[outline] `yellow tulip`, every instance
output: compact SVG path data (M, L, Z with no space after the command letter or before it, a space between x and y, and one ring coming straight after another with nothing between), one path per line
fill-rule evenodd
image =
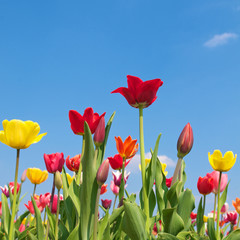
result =
M30 183L36 184L40 184L45 181L48 177L48 172L45 170L43 171L37 168L28 168L27 170L27 174L26 174L28 179L32 182Z
M229 151L224 154L224 157L222 157L222 154L220 150L214 150L213 154L211 156L209 152L208 155L209 161L213 169L217 171L226 172L230 170L233 166L235 163L237 156L237 154L235 154L235 157L232 151Z
M204 215L203 218L204 223L207 223L208 217Z
M13 148L18 149L24 149L28 148L31 144L39 142L47 133L45 133L38 135L40 131L40 127L38 123L30 121L24 121L14 119L10 121L6 120L2 121L3 129L0 133L0 141L5 144Z
M165 176L169 173L166 171L165 170L167 166L167 164L165 163L161 163L162 169L163 172ZM145 159L145 166L146 166L150 163L151 159ZM139 168L141 172L141 164L139 164Z

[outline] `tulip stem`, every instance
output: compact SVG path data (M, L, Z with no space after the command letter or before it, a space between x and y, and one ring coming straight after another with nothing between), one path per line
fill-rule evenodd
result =
M213 219L215 223L215 216L216 208L217 198L217 194L215 194L214 201L214 206Z
M125 181L124 180L125 165L125 158L123 158L122 171L121 181L119 193L119 204L120 202L124 196Z
M172 187L174 184L178 179L179 172L181 168L182 164L182 158L178 158L177 164L174 171L173 178L171 184Z
M17 183L18 173L19 163L20 149L17 149L16 165L15 172L14 189L13 203L12 208L12 212L10 226L9 236L9 240L11 240L15 239L14 234L15 236L14 221L16 209L16 205L17 189Z
M144 141L143 123L143 108L141 107L139 107L139 126L140 144L140 151L141 165L142 183L143 194L144 210L145 213L147 218L146 221L146 229L148 233L149 217L149 202L146 189L146 180L145 159Z
M60 190L58 190L58 193L57 206L56 220L55 227L55 239L58 239L58 224L59 210L60 195Z
M80 167L82 162L85 146L85 138L83 134L82 143L82 150L80 160L80 164L78 172L76 178L76 182L78 186L80 184L81 176L81 167Z
M36 186L38 185L34 184L33 197L34 197L36 189Z
M218 201L217 216L217 239L220 239L219 224L219 219L221 206L219 205L220 203L220 188L221 182L222 172L220 171L219 179L218 188Z
M98 214L99 202L100 194L101 186L98 186L97 196L96 199L95 208L94 223L93 238L93 240L97 240L97 230L98 218Z
M113 207L113 211L114 211L116 203L117 197L117 195L115 195L114 203Z

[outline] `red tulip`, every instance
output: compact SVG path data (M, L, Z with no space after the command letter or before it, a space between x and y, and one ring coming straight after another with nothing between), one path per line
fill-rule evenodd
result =
M40 201L40 197L36 195L34 195L34 199L38 208L40 211L41 212L43 211L46 205L46 204ZM29 210L31 214L35 214L35 212L32 201L28 201L28 205L26 204L24 204L28 210Z
M178 157L182 158L189 153L193 145L193 132L190 123L187 123L187 124L182 131L180 135L177 143Z
M101 195L107 192L107 185L109 184L104 184L101 186L100 195Z
M150 80L143 82L140 78L133 76L127 75L128 87L129 88L122 87L118 88L110 93L119 93L125 97L128 102L132 107L139 108L145 108L152 104L156 99L157 98L156 94L160 86L162 86L163 82L162 83L161 79L156 79Z
M14 194L14 182L10 182L9 185L10 191L11 189L12 194ZM17 192L18 194L21 184L17 183Z
M56 193L53 198L52 208L51 212L54 214L57 213L57 206L58 196ZM60 200L63 200L63 196L61 194L60 196ZM50 207L50 203L49 201L48 207Z
M74 110L70 110L69 113L69 119L71 124L71 128L74 133L80 135L84 135L84 122L86 121L88 124L92 134L95 132L101 118L105 116L105 113L103 113L100 117L98 113L94 113L92 107L91 109L90 107L85 109L83 116L81 114Z
M169 178L166 178L166 185L169 189L171 186L171 185L173 177Z
M192 220L193 220L197 218L197 214L193 212L191 212L190 217Z
M213 178L213 191L211 191L215 194L219 193L218 192L218 188L219 180L220 172L218 171L214 171L211 173L207 173L207 176ZM223 192L226 187L228 180L228 175L226 174L222 174L220 188L220 192Z
M67 156L66 161L66 165L70 171L78 172L80 164L80 162L81 154L79 154L77 155L72 158L69 157L71 156Z
M224 220L227 224L229 222L234 225L238 222L237 221L238 213L235 211L230 211L229 213L228 211Z
M2 215L2 202L0 202L0 218Z
M101 198L102 205L105 209L109 209L111 206L112 200L107 200L109 199L102 200Z
M123 159L120 155L121 154L117 154L113 157L112 157L107 158L109 159L110 166L111 164L112 169L117 170L122 169ZM131 160L126 160L125 164L125 168L127 166L130 161Z
M104 117L102 117L99 122L98 127L96 129L94 136L94 143L97 147L101 146L104 141L105 137L105 121Z
M44 154L44 158L46 167L48 172L51 173L55 173L57 171L61 172L65 161L64 158L64 154L62 153L54 153L52 154Z
M197 187L200 193L204 195L207 195L211 193L213 189L214 185L213 184L213 179L208 177L209 176L204 176L206 177L201 178L203 177L199 177L197 184Z

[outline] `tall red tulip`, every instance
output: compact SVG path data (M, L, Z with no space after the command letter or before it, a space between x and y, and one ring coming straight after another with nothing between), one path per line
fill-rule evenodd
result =
M127 76L128 88L122 87L118 88L110 93L119 93L125 97L129 104L133 107L137 108L142 107L140 108L145 108L152 104L156 99L157 98L156 94L160 86L162 86L163 82L162 83L161 79L157 79L149 80L144 82L139 78L134 76L128 75Z
M51 154L44 154L44 159L47 170L50 173L55 173L57 171L62 172L62 168L64 164L65 160L64 159L64 154L62 153L55 153Z
M213 179L208 177L209 176L204 176L206 177L201 178L203 177L199 177L197 184L197 187L199 191L199 193L204 194L202 195L207 195L211 193L213 189Z
M90 107L85 109L83 116L81 114L74 110L70 110L69 113L69 119L71 124L71 128L74 133L78 135L84 135L84 122L86 121L88 124L92 134L95 132L101 118L105 116L105 113L103 113L100 117L98 113L94 113L92 107L91 109Z
M110 166L111 164L112 169L117 170L123 169L122 168L123 162L123 158L119 155L121 154L117 154L113 157L112 157L107 158L109 159ZM126 160L125 164L125 168L127 166L130 161L131 160Z
M71 156L67 156L66 160L66 164L67 168L71 171L78 172L80 164L80 162L81 154L79 154L77 155L72 158L69 157Z
M190 123L187 123L187 124L182 131L180 135L177 143L178 157L181 158L182 158L189 153L193 145L193 132Z

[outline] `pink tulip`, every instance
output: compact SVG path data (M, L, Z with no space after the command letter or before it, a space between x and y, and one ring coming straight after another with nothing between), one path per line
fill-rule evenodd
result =
M62 153L55 153L51 154L44 154L44 159L47 170L50 173L55 173L57 171L62 172L62 168L64 164L65 160L64 159L64 154Z
M25 225L24 224L20 224L19 228L19 232L23 232L25 229Z
M227 213L227 212L229 208L229 207L228 203L224 203L220 211L221 211L222 214Z
M229 211L231 212L227 212L227 214L224 220L227 224L229 222L234 225L237 223L237 219L238 215L236 211Z
M3 194L5 194L5 195L8 199L9 195L9 189L7 185L3 186L5 187L0 186L0 190L1 189Z
M57 207L58 195L55 194L53 198L52 209L51 211L53 214L57 213ZM60 200L63 200L63 196L61 194L60 196ZM50 201L48 206L49 208L50 206Z
M110 187L114 195L118 195L119 193L119 186L115 185L114 181L111 181Z
M120 187L122 175L123 174L119 171L114 172L112 171L113 178L114 184L118 186L119 187ZM124 175L124 181L126 185L126 181L127 181L130 174L130 171L128 174L125 170Z
M218 192L219 177L220 173L219 171L214 171L211 173L207 173L207 176L213 178L213 188L212 192L215 194L219 193ZM223 192L226 187L228 180L228 175L226 174L222 174L220 188L220 192Z
M109 167L109 159L107 159L103 161L99 168L97 172L96 179L99 186L103 185L106 181L108 177Z
M111 206L112 200L107 200L109 199L102 200L101 198L102 205L105 209L109 209Z

